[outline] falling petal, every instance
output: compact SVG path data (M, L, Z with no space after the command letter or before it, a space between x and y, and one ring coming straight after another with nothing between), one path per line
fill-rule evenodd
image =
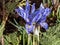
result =
M51 13L51 9L50 8L46 8L43 14L43 16L47 16Z
M39 19L38 23L43 22L47 21L46 20L46 17L43 17L43 16Z
M18 8L14 10L18 13L19 17L20 15L25 21L29 22L28 15L27 16L23 8L21 7Z
M35 28L35 26L33 25L29 25L27 24L25 25L26 31L28 34L32 33Z
M45 22L40 22L40 24L46 31L48 28L48 24Z
M24 9L20 7L16 8L15 10L17 13L18 14L22 17L24 16L20 14L22 10L24 13Z

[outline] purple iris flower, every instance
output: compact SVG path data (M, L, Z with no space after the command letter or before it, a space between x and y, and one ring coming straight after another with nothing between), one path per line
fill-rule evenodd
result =
M39 8L37 9L35 9L35 4L34 2L32 6L30 6L30 5L28 1L28 0L26 1L26 5L24 9L22 7L18 6L19 7L14 10L19 14L17 15L21 16L26 22L25 26L26 30L26 31L29 35L32 31L33 33L34 28L35 30L35 25L32 24L36 23L34 24L39 24L41 26L46 30L48 29L48 24L44 21L46 21L46 17L50 14L51 10L50 8L45 8L41 2L41 4Z

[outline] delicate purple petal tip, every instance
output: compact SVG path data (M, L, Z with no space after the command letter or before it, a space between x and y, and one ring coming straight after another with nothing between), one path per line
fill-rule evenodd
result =
M44 7L42 3L41 4L39 8L40 12L43 13L44 13L45 8Z
M19 8L15 9L16 12L22 17L23 17L24 9L21 7L17 7Z
M42 3L41 2L40 8L41 10L41 8L44 9L44 7Z
M29 22L28 15L27 16L23 8L21 7L18 8L14 10L18 13L19 17L20 15L25 21Z
M27 0L25 8L25 11L28 11L29 14L30 9L30 5L28 1L29 0Z
M44 16L48 16L51 12L51 9L50 8L46 8L43 14Z
M34 13L35 9L35 4L34 2L31 9L31 13Z
M40 24L46 31L48 28L48 24L45 22L40 23Z
M14 10L16 11L14 12L17 12L18 15L20 15L20 9L18 8Z

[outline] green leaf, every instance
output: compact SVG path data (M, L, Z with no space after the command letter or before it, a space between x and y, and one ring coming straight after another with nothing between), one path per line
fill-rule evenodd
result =
M7 45L11 44L15 45L19 45L19 41L17 36L16 33L17 35L16 31L15 33L10 34L6 36L5 34L5 44L9 44ZM8 41L8 42L7 43L7 41Z

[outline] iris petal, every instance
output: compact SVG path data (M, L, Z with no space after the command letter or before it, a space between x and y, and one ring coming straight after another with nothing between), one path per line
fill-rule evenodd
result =
M34 2L31 9L31 13L34 13L35 9L35 4Z
M25 21L29 22L28 15L27 16L23 8L21 7L18 8L14 10L18 13L19 17L20 15Z
M41 4L38 10L40 10L41 14L42 12L43 14L45 9L42 3Z
M32 24L33 23L35 22L36 24L42 16L42 14L41 13L37 14L32 20Z
M31 22L32 22L33 18L40 13L39 10L36 10L35 12L30 15L28 16L30 17L28 17Z
M28 34L32 33L35 28L35 26L33 25L29 25L27 24L25 25L26 31Z
M14 10L22 17L24 16L20 14L23 10L23 14L24 13L24 9L20 7L19 7Z
M30 10L30 5L28 1L29 0L27 0L25 8L25 12L28 12L28 15Z
M45 22L40 22L40 24L46 31L48 28L48 24Z
M48 16L51 12L50 8L46 8L43 14L44 16Z
M44 17L42 16L37 23L44 22L46 21L46 17Z

